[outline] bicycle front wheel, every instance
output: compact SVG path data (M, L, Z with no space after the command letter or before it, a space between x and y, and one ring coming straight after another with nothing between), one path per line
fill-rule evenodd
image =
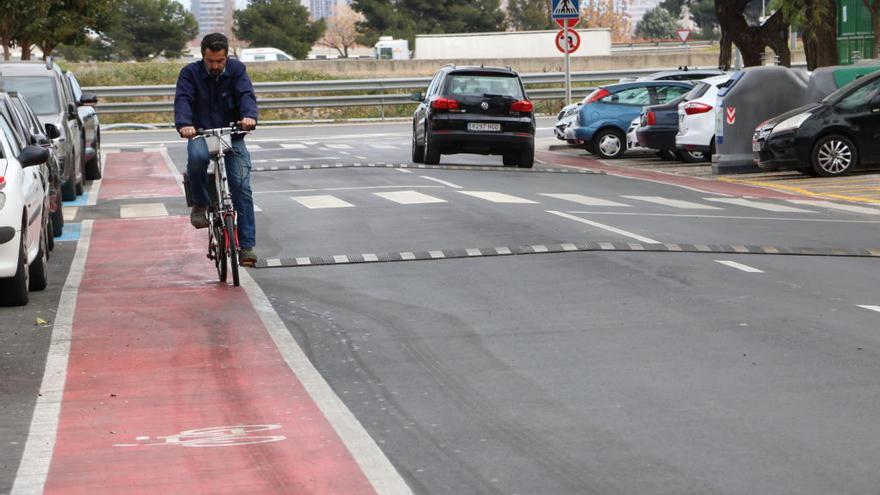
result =
M225 229L228 242L227 247L228 254L233 280L233 286L240 286L239 274L238 251L238 245L236 227L233 215L228 215L225 220Z

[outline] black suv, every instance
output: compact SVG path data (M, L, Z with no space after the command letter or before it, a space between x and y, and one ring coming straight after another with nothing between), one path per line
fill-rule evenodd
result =
M492 155L502 155L504 165L531 168L534 162L534 152L535 120L532 103L528 98L518 74L509 68L445 66L435 74L425 94L414 93L412 99L420 103L413 117L412 158L414 163L439 164L441 154L470 153Z

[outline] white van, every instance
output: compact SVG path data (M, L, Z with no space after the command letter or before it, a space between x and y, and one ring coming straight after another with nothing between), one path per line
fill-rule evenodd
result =
M239 60L243 62L281 61L290 61L295 59L281 50L276 48L266 47L268 48L248 48L241 50Z

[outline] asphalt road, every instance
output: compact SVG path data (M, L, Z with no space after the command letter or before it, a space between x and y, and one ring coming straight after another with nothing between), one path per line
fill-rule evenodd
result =
M498 157L444 156L440 168L393 167L410 161L407 123L262 128L248 139L255 168L252 177L257 206L257 255L282 265L305 258L329 260L324 266L277 266L249 270L299 345L416 493L597 494L861 494L877 492L880 433L880 359L880 305L877 258L770 254L880 248L880 208L798 202L772 197L748 197L697 190L675 184L590 173L539 163L534 171L505 171ZM53 259L53 284L26 309L0 308L0 392L0 493L11 487L39 383L49 330L34 324L41 314L50 322L74 243L61 243ZM105 149L165 148L181 170L185 162L185 146L168 131L105 134ZM119 201L81 209L76 220L118 216ZM543 253L539 247L604 243L602 248ZM164 199L170 214L186 214L182 200ZM553 142L547 121L541 121L543 145ZM657 245L678 247L682 252L640 251ZM505 248L532 254L503 255Z

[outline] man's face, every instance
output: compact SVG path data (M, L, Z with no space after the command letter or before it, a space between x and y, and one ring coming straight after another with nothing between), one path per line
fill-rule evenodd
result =
M219 76L224 70L227 60L227 54L226 50L213 51L207 48L206 48L203 56L203 60L209 73L213 76Z

